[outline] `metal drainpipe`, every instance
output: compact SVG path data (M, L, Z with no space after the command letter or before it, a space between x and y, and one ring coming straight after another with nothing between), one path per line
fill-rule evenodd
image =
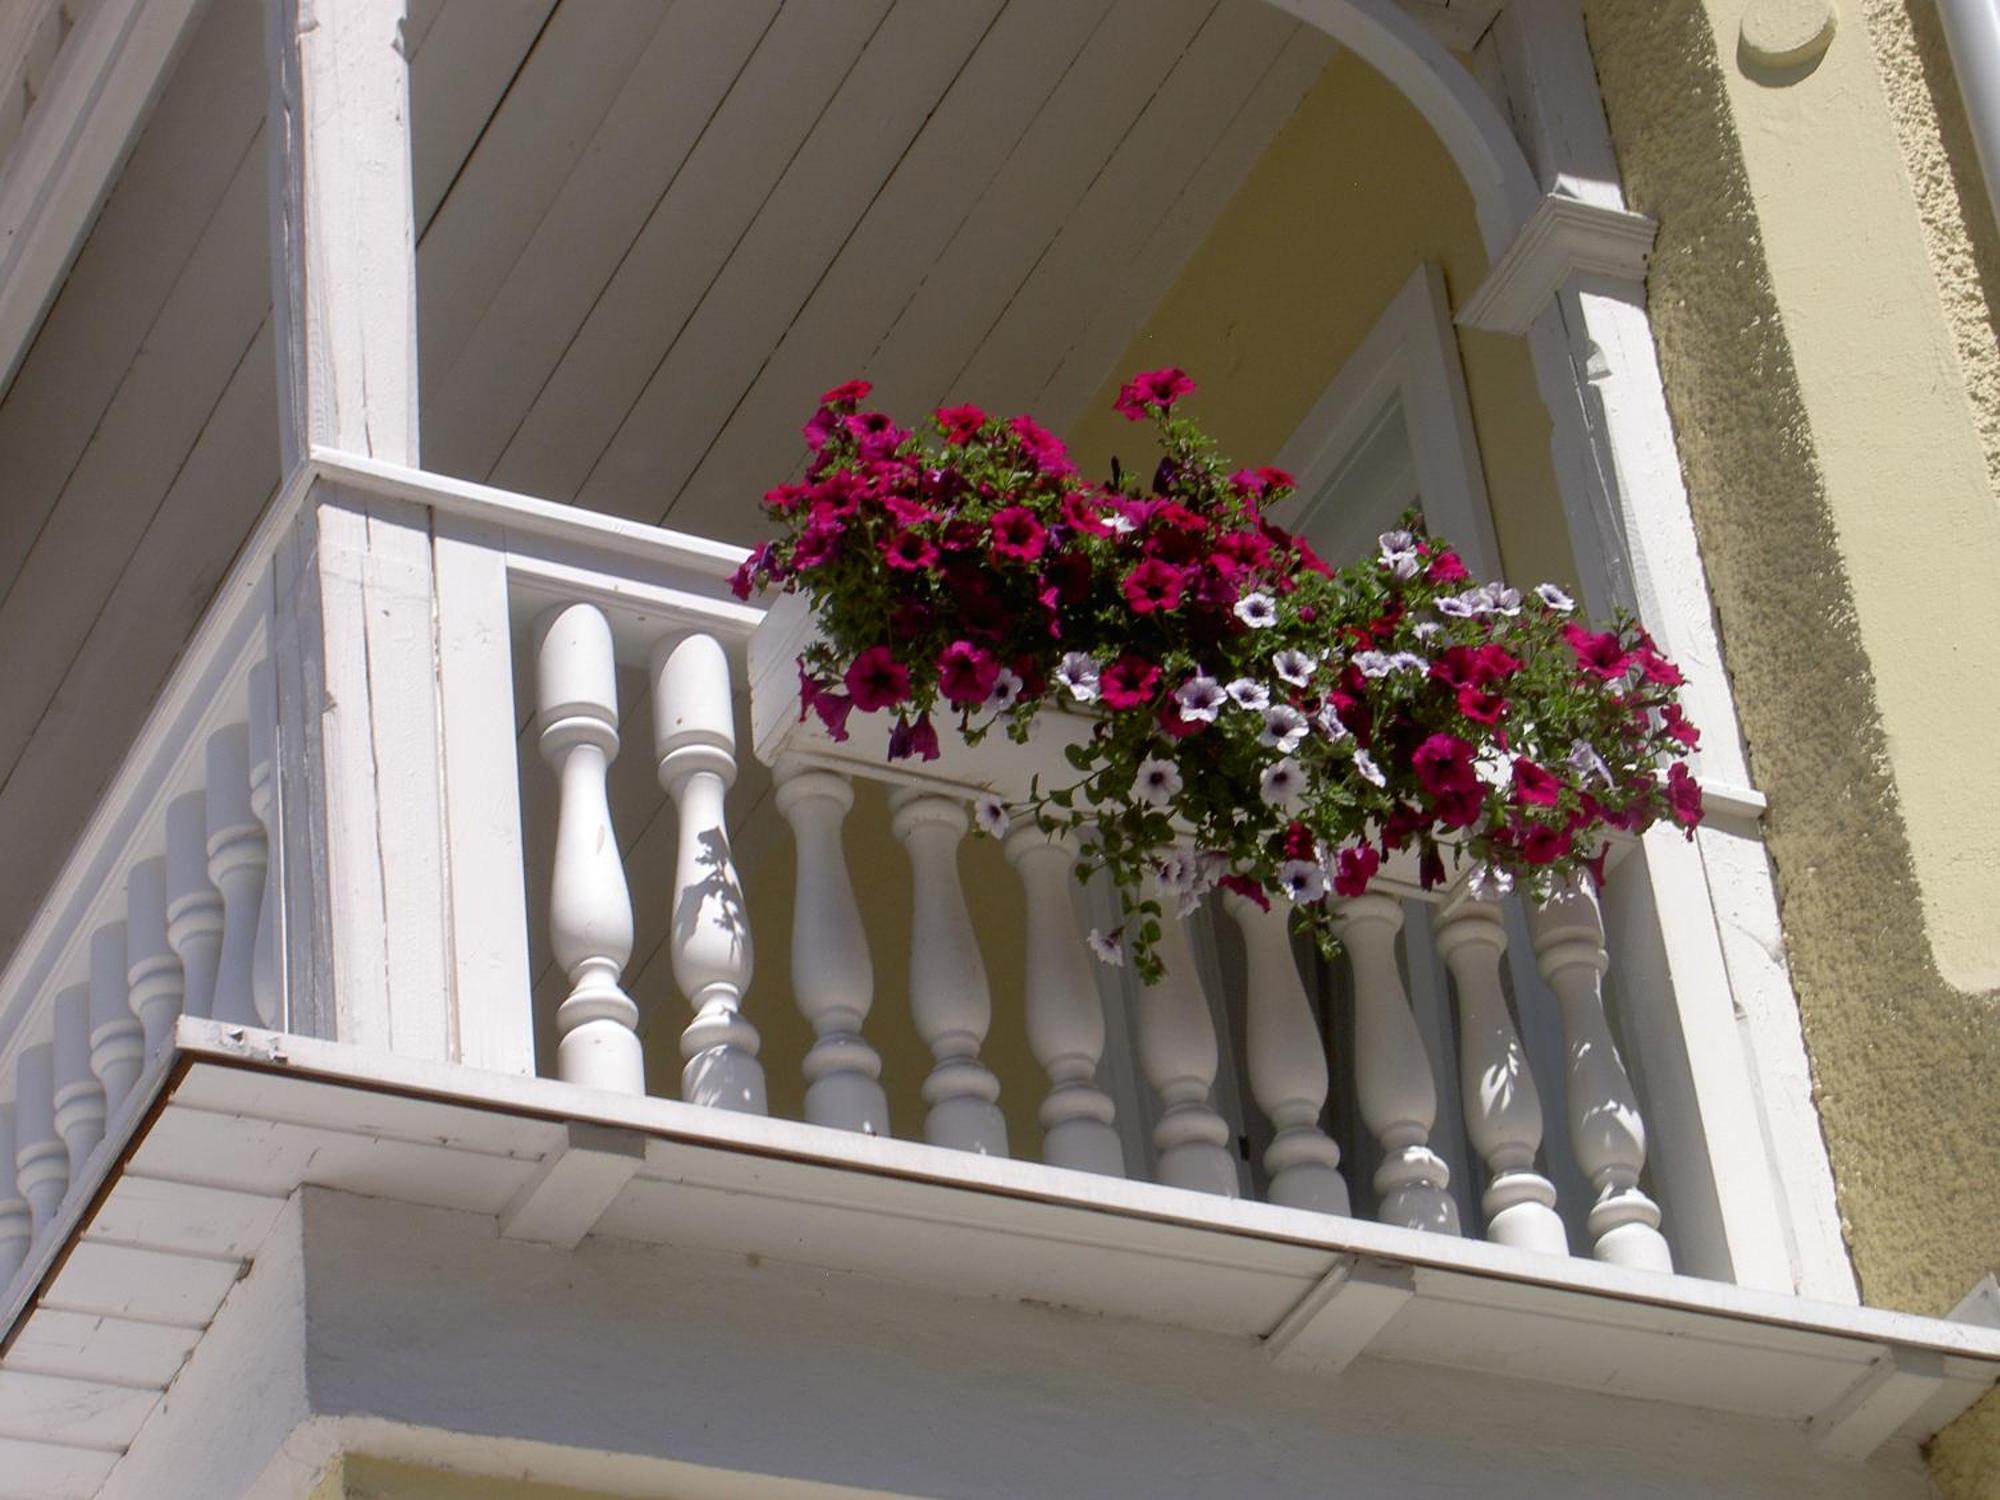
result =
M1947 42L1967 112L1988 195L1989 208L2000 221L2000 0L1938 0Z

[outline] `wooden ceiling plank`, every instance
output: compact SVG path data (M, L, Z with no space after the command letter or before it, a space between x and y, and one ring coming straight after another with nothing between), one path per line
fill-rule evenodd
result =
M39 1307L23 1322L8 1352L9 1363L30 1372L86 1380L114 1380L165 1388L200 1338L200 1330ZM283 1200L261 1200L282 1204Z
M1213 7L1214 0L1121 0L1092 36L987 191L865 364L878 384L877 400L891 410L922 410L942 399L977 399L978 393L949 387L1107 159L1139 115L1162 77L1180 57Z
M0 952L12 947L67 855L71 833L87 819L105 781L146 716L154 694L228 569L237 539L247 532L278 483L276 386L270 330L267 325L253 342L113 588L88 597L98 612L10 773L0 803L0 846L20 852L0 865Z
M115 1452L128 1444L161 1396L159 1390L31 1374L0 1367L0 1437Z
M428 350L425 364L437 378L428 381L424 439L427 463L447 473L486 477L546 379L672 184L776 13L776 0L742 0L725 6L682 3L670 11L541 223L448 369Z
M430 12L431 22L411 56L413 216L420 232L428 226L554 8L554 0L429 0L410 9L413 29L421 10Z
M1147 235L1190 178L1208 148L1293 36L1298 23L1260 0L1224 0L1165 80L953 385L1008 410L1024 408L1036 396L1059 361L1066 338L1127 275L1130 262L1143 251Z
M661 516L834 259L989 30L1003 0L963 0L948 6L902 1L881 28L680 334L578 493L578 501L595 509L652 519Z
M671 506L679 525L742 537L755 527L754 498L789 469L798 445L772 448L776 434L790 438L821 390L838 378L867 373L859 361L879 344L922 276L945 248L1109 7L1109 0L1012 0L947 93L837 256Z
M265 165L260 152L243 156L235 181L172 292L0 608L0 655L10 662L9 692L0 698L0 767L13 765L173 480L188 456L263 321L263 300L239 294L244 283L263 285L269 265L265 239Z
M452 367L465 341L536 230L667 12L656 0L571 0L552 15L422 237L418 268L419 348L426 394L434 378Z
M156 341L155 320L237 176L260 130L267 88L256 8L242 0L214 5L197 31L0 407L0 470L8 479L0 502L0 596L6 593L142 345Z
M1141 253L1127 264L1126 273L1102 294L1031 405L1053 428L1066 430L1082 417L1085 404L1096 394L1133 337L1174 283L1260 157L1320 75L1335 49L1317 29L1301 25L1222 133L1181 192L1145 238Z
M850 0L837 6L785 6L764 37L678 175L565 350L494 466L488 481L519 492L560 499L573 497L672 344L860 55L887 10L889 0Z
M121 1456L120 1450L80 1448L49 1442L0 1437L0 1472L5 1474L16 1495L31 1496L36 1500L87 1500L96 1495Z
M188 1328L204 1327L238 1278L241 1266L237 1260L189 1256L144 1248L96 1243L87 1240L72 1244L43 1300L43 1305L79 1312L124 1317Z

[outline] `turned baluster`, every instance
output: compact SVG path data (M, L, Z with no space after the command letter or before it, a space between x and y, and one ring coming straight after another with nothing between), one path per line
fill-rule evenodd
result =
M157 857L137 863L128 874L126 892L127 898L126 975L129 988L129 1006L142 1023L144 1052L149 1059L172 1044L175 1019L180 1012L183 998L183 969L169 941L166 861Z
M696 1014L681 1037L683 1100L760 1115L768 1113L758 1031L743 1013L744 998L753 976L754 952L747 910L731 852L726 820L726 795L736 776L734 714L728 662L721 644L711 635L695 634L656 646L651 662L658 781L676 805L678 832L670 949L674 979Z
M1070 897L1077 852L1072 841L1024 820L1006 835L1003 851L1022 881L1026 906L1024 1006L1029 1047L1049 1077L1050 1089L1040 1108L1044 1160L1053 1165L1123 1177L1123 1148L1114 1126L1114 1104L1095 1082L1107 1035L1093 964L1077 927Z
M1167 1185L1232 1197L1241 1193L1229 1128L1210 1100L1218 1065L1218 1048L1212 1015L1178 909L1179 896L1149 875L1141 887L1146 898L1159 904L1161 936L1154 949L1165 970L1155 984L1139 986L1136 1005L1141 1069L1158 1096L1162 1108L1153 1128L1158 1180Z
M281 1016L281 986L278 924L280 896L276 806L276 695L274 667L268 659L252 667L248 680L248 779L250 808L261 828L266 854L251 967L251 1001L259 1025L276 1028Z
M167 940L182 964L183 976L182 1012L192 1017L207 1018L214 1014L214 995L224 933L224 902L208 874L206 799L200 790L184 794L168 805L166 825Z
M579 603L552 609L536 624L537 726L541 755L559 776L559 809L549 908L552 949L573 987L557 1009L558 1076L567 1081L621 1093L644 1095L645 1087L637 1008L619 984L633 944L633 916L620 851L609 810L606 777L619 745L614 652L608 621L594 606Z
M1560 1255L1568 1254L1567 1235L1555 1208L1557 1197L1553 1184L1534 1167L1542 1139L1543 1121L1538 1091L1502 989L1500 965L1506 942L1505 926L1497 900L1466 895L1444 912L1434 927L1435 945L1450 971L1457 1004L1461 1088L1468 1135L1488 1168L1488 1183L1481 1200L1489 1240L1517 1247Z
M89 953L89 973L90 1063L103 1087L108 1109L117 1110L143 1071L146 1052L143 1025L132 1009L127 960L128 939L126 925L118 922L99 929L92 936Z
M255 1001L253 967L268 858L264 831L251 806L247 727L241 724L225 726L211 735L207 743L206 786L208 874L223 899L223 942L217 966L212 1017L234 1025L261 1025Z
M27 1256L32 1240L32 1222L28 1203L16 1185L16 1139L13 1105L0 1105L0 1292L3 1292Z
M1380 1144L1383 1158L1373 1178L1382 1222L1452 1234L1460 1233L1457 1206L1448 1191L1449 1167L1428 1144L1436 1113L1436 1092L1430 1064L1397 964L1394 941L1404 919L1399 901L1385 894L1369 894L1335 903L1335 926L1348 955L1354 983L1356 1095L1363 1120Z
M107 1089L91 1071L91 1016L94 986L76 986L59 993L54 1003L51 1064L53 1073L52 1112L56 1134L62 1139L66 1153L66 1174L69 1180L79 1180L89 1156L104 1136L107 1113Z
M970 825L965 806L949 797L906 787L892 796L892 829L911 859L914 893L909 974L912 1011L917 1028L936 1061L921 1090L927 1106L925 1138L933 1144L998 1156L1008 1155L1004 1117L998 1107L999 1081L978 1057L992 1019L990 990L959 876L957 850Z
M1638 1185L1645 1163L1645 1130L1630 1081L1613 1045L1603 1003L1601 981L1608 964L1597 897L1588 883L1576 882L1559 887L1546 902L1531 908L1528 921L1539 970L1559 1000L1567 1061L1566 1078L1570 1137L1576 1161L1596 1193L1586 1221L1596 1258L1635 1269L1671 1272L1671 1252L1659 1229L1661 1210Z
M1242 932L1246 963L1248 1072L1252 1093L1276 1132L1264 1155L1271 1203L1343 1215L1352 1212L1347 1186L1339 1170L1340 1150L1319 1124L1329 1085L1326 1055L1292 951L1289 910L1280 904L1268 909L1233 891L1223 901Z
M870 953L842 845L841 826L854 798L849 779L831 771L809 768L787 757L777 767L776 806L793 831L797 851L791 956L792 984L800 1012L812 1027L816 1038L802 1065L808 1083L804 1103L805 1118L811 1123L876 1135L889 1135L888 1111L878 1052L861 1036L871 1006L874 978Z
M15 1104L16 1190L29 1204L32 1235L39 1235L56 1214L68 1185L68 1150L57 1128L54 1105L54 1077L51 1045L42 1044L24 1049L17 1059Z

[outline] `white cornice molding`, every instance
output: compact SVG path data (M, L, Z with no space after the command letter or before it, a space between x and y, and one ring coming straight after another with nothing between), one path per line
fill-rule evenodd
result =
M37 101L0 181L0 392L7 386L68 270L171 65L198 0L98 0L65 39L50 71L46 91Z
M1570 278L1584 273L1643 284L1658 224L1645 215L1559 193L1547 193L1511 245L1486 278L1461 307L1454 321L1463 326L1514 335L1525 335L1540 312Z
M1400 0L1402 9L1418 20L1447 48L1457 53L1470 53L1492 25L1504 0Z

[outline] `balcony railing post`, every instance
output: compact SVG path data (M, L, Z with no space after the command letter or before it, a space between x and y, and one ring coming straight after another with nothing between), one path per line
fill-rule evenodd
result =
M1232 892L1223 901L1241 931L1245 947L1246 971L1248 1072L1252 1093L1275 1131L1264 1157L1270 1201L1287 1206L1345 1215L1351 1212L1350 1194L1340 1170L1340 1150L1319 1124L1330 1084L1325 1049L1292 953L1289 910L1278 904L1268 908Z
M51 1062L53 1078L52 1111L55 1128L66 1148L68 1180L78 1180L90 1155L104 1135L107 1112L106 1087L91 1070L91 1026L93 994L96 984L71 987L55 997ZM112 936L122 945L122 930L106 929L96 937ZM95 952L103 945L93 940L93 969L99 969ZM120 973L117 999L123 1003L123 985Z
M1115 1176L1124 1176L1124 1159L1111 1100L1095 1081L1107 1034L1092 963L1076 924L1070 898L1076 859L1075 845L1066 837L1046 833L1032 821L1023 820L1007 834L1003 850L1021 877L1026 903L1024 1010L1030 1049L1049 1077L1050 1088L1040 1108L1044 1159L1054 1165Z
M31 1244L32 1223L28 1201L17 1186L15 1108L10 1104L0 1106L0 1292L4 1290L26 1257Z
M1348 953L1354 981L1356 1090L1362 1118L1379 1142L1384 1156L1374 1178L1381 1221L1451 1234L1460 1233L1457 1205L1448 1191L1450 1170L1428 1140L1436 1119L1437 1095L1431 1067L1397 964L1395 943L1404 915L1394 896L1371 893L1336 903L1336 927Z
M168 935L166 866L163 859L156 857L134 864L126 879L127 924L126 969L131 1008L141 1020L146 1057L158 1056L171 1043L175 1019L182 1009L184 978L181 962L173 952Z
M1163 1106L1153 1130L1159 1180L1169 1185L1231 1197L1240 1195L1240 1183L1228 1125L1214 1107L1211 1097L1218 1065L1218 1047L1210 1008L1178 908L1178 895L1150 874L1142 885L1144 897L1159 904L1161 936L1156 951L1165 971L1155 983L1138 987L1137 1006L1141 1068Z
M1540 971L1560 1002L1567 1059L1567 1095L1570 1135L1576 1159L1596 1193L1587 1221L1596 1258L1635 1269L1672 1271L1671 1253L1659 1229L1661 1209L1638 1185L1647 1158L1645 1129L1629 1079L1615 1049L1605 1013L1601 982L1608 964L1597 897L1589 885L1572 882L1530 911L1530 927Z
M33 1235L39 1235L54 1217L68 1184L68 1150L58 1131L54 1103L55 1082L52 1049L45 1043L23 1049L17 1057L15 1087L15 1156L17 1192L29 1203Z
M275 1027L281 1019L281 991L279 937L280 872L276 788L276 681L272 662L265 660L252 667L248 681L248 805L262 830L265 854L263 883L257 906L258 914L251 963L250 1006L261 1026Z
M910 856L914 890L909 975L912 1009L917 1027L936 1061L922 1088L928 1110L924 1134L932 1144L997 1156L1008 1155L1005 1119L997 1105L1000 1082L978 1057L991 1023L990 989L958 872L958 849L971 823L964 805L952 797L906 788L892 795L892 828Z
M816 1035L802 1067L807 1080L804 1108L808 1122L885 1137L890 1133L886 1094L881 1084L882 1058L861 1034L875 992L873 963L842 844L841 827L854 796L847 777L782 758L776 770L776 806L793 831L796 854L790 977L799 1009Z
M1481 1200L1489 1239L1517 1247L1561 1255L1568 1254L1567 1236L1556 1208L1557 1190L1534 1165L1544 1132L1539 1094L1501 985L1500 965L1507 934L1497 902L1466 894L1449 906L1435 925L1435 943L1450 972L1457 1001L1460 1079L1467 1133L1488 1168L1488 1183Z
M166 825L167 936L184 969L183 1012L205 1019L213 1014L215 987L224 931L224 901L208 877L207 822L204 793L194 790L175 799L168 807Z
M254 997L254 962L267 860L264 831L251 806L247 729L238 723L214 731L207 744L207 795L209 878L222 894L224 911L222 948L218 964L213 1015L216 1020L243 1025L260 1025Z

